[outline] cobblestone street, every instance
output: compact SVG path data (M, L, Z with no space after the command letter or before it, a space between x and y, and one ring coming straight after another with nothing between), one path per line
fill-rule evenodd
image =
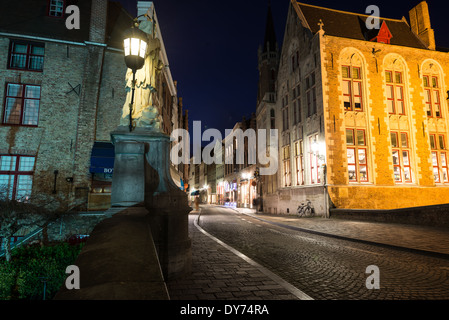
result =
M346 300L370 300L449 299L449 261L443 254L439 257L427 252L406 248L399 250L399 242L388 245L369 244L368 240L352 241L300 231L275 225L234 210L211 206L203 207L199 221L199 229L193 223L199 213L192 212L190 218L190 229L194 253L193 272L190 277L168 284L171 299L197 299L201 300L240 299L288 300L309 298L319 300L341 299ZM370 290L366 289L366 268L371 265L378 266L380 271L380 290ZM201 232L201 228L243 254L244 259ZM425 231L416 227L414 237L421 237L421 248L432 247L426 240ZM368 223L356 224L360 233L365 228L366 236L378 226ZM394 242L394 229L399 230L401 226L383 225L390 238L390 242ZM435 242L448 235L442 229L440 234L435 233ZM290 220L290 227L300 220L293 217L284 217L284 220ZM344 221L330 221L334 229L337 224L346 225ZM280 223L281 217L262 217ZM301 220L301 224L312 224L314 219ZM398 238L407 238L399 233ZM444 244L438 251L444 251ZM326 231L322 225L321 232Z

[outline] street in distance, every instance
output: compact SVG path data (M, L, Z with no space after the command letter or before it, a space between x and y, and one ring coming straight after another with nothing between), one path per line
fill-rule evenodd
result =
M242 305L244 304L236 305L232 305L224 304L224 310L219 309L215 309L215 307L199 307L188 305L185 307L181 307L180 314L183 315L205 315L211 317L214 312L220 313L225 312L223 313L227 315L231 314L238 315L256 315L269 314L268 309L266 305Z

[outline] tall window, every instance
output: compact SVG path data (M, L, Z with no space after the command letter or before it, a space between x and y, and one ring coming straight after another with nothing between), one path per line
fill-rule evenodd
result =
M7 194L10 199L21 200L25 200L30 197L32 188L33 173L34 169L35 157L30 156L10 155L0 155L0 192L7 192Z
M446 143L444 135L440 134L430 134L430 140L432 160L434 179L435 183L449 183L448 176L448 169L446 147Z
M61 17L63 16L64 8L64 0L49 0L48 15L54 17Z
M318 135L314 135L309 137L309 145L311 150L310 155L311 180L311 184L316 184L320 183L319 164L318 158L318 154L313 152L313 148L312 146L316 143L318 143Z
M301 88L299 83L297 86L293 88L292 94L293 104L293 112L294 110L293 120L295 124L299 123L302 121L301 116L301 101L300 92Z
M386 70L385 74L386 80L386 94L388 106L388 110L390 114L396 114L405 115L404 90L403 80L403 76L402 72Z
M304 185L304 165L303 146L303 140L295 142L295 159L296 179L296 185Z
M350 182L368 182L368 169L366 139L365 130L361 129L351 129L347 128L346 131L347 156L348 164L348 173Z
M315 72L313 72L308 76L306 78L306 89L307 109L307 115L310 116L316 113L317 112L316 95L316 89Z
M283 162L284 186L287 187L287 186L291 186L291 179L290 160L290 146L287 146L283 148Z
M407 132L399 132L391 131L390 133L392 146L392 150L394 173L394 178L395 182L399 183L404 182L409 183L413 182L412 179L411 163L410 154L410 148L408 136Z
M275 113L274 109L271 109L270 112L270 129L274 129L276 128L275 119Z
M440 96L439 81L438 77L436 76L425 75L423 78L423 82L425 94L426 107L427 111L427 116L430 117L438 117L438 118L442 117Z
M282 108L283 118L283 131L284 131L289 129L289 114L288 99L288 95L285 95L285 96L282 101L282 105L283 109Z
M11 41L8 66L11 69L16 69L34 71L43 71L43 66L45 49L43 44L33 43L28 43L20 41Z
M38 122L39 107L40 101L41 90L40 86L8 83L6 87L6 94L3 117L3 124L28 125L33 126L37 126Z
M361 71L360 67L342 66L343 90L344 108L348 111L363 111L362 92L362 82Z

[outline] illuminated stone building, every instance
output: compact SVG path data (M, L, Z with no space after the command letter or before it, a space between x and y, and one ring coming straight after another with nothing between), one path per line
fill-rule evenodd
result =
M366 21L369 16L310 5L291 1L286 24L276 83L276 100L270 106L274 116L274 125L279 131L279 165L276 188L265 188L264 211L283 213L295 211L299 204L307 199L311 200L318 214L326 215L329 208L360 209L389 209L433 205L447 203L449 198L448 155L448 116L449 50L436 46L427 3L423 1L409 11L409 19L379 18L379 29L368 29Z
M110 207L111 187L114 161L114 150L110 140L110 134L119 124L126 96L125 87L126 66L123 51L123 31L131 27L133 18L119 3L106 0L80 0L75 2L80 11L80 29L67 29L66 20L70 15L64 12L71 1L60 0L25 0L21 1L7 1L0 12L0 99L1 103L0 138L0 186L8 188L12 198L36 194L55 194L66 200L68 208L74 203L84 203L82 210L102 210ZM160 53L163 66L157 81L157 101L163 121L163 131L169 135L176 128L188 128L188 116L177 96L177 87L172 78L162 38L162 49ZM181 186L181 179L188 180L188 166L173 167L175 181ZM146 13L151 2L140 2L138 6L138 14Z

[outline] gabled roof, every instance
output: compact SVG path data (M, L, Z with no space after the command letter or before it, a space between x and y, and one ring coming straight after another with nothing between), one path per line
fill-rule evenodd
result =
M4 2L0 11L0 32L23 35L47 38L66 41L79 42L89 41L89 34L91 14L91 5L93 0L66 0L66 5L76 4L80 10L80 30L74 29L70 30L65 27L66 18L60 18L50 17L47 15L48 5L48 0L13 0ZM108 6L106 38L106 43L117 48L121 48L121 39L119 45L119 40L121 33L120 29L130 27L132 23L132 17L121 7L120 3L109 1Z
M299 16L308 26L313 34L317 33L320 29L319 22L322 21L325 34L338 37L368 41L372 40L377 34L373 35L373 31L366 28L366 21L369 15L341 11L297 2L297 12ZM395 45L418 48L427 49L423 42L413 33L405 18L400 20L384 18L380 17L380 26L385 21L392 36L390 44Z

